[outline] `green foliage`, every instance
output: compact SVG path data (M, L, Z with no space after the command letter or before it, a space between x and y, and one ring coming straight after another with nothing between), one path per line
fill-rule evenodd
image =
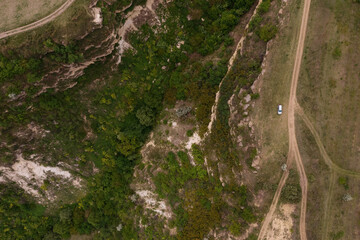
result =
M187 129L186 136L188 137L192 137L194 133L194 130L192 129L188 130Z
M340 59L342 55L341 46L342 45L338 44L337 45L334 49L332 53L332 55L335 60L339 60Z
M338 181L339 185L342 185L346 191L347 190L349 189L349 178L347 177L342 177L344 176L340 177L339 176Z
M30 59L25 59L17 58L9 59L2 55L0 55L0 82L9 81L13 79L15 77L22 76L26 74L27 74L27 78L29 82L33 82L38 80L40 78L39 75L38 71L41 65L41 61L32 58Z
M271 1L269 0L264 0L259 6L257 11L258 11L259 14L262 15L267 12L268 12L271 4Z
M241 224L239 221L233 220L230 225L229 228L229 229L232 235L233 234L235 236L240 236L241 234L242 229Z
M196 164L203 165L205 161L204 158L204 157L199 145L195 144L193 144L192 147L192 155Z
M215 189L213 184L214 180L206 174L207 172L202 165L196 166L192 166L189 161L187 154L185 152L179 151L176 156L173 152L169 152L166 158L167 167L165 167L166 173L161 172L156 175L154 179L156 190L161 198L168 198L176 216L176 218L173 223L178 229L182 238L188 239L192 237L202 238L209 230L209 229L219 222L218 203L218 199L214 202L210 201L208 197L213 197ZM202 154L198 145L193 145L193 150L194 158L198 159L202 158ZM185 195L181 198L179 194L180 189L184 189ZM177 156L181 163L181 167L178 162ZM201 160L194 160L199 163Z
M281 195L281 200L288 203L296 203L300 202L302 194L301 193L301 188L299 184L286 184L283 189Z
M142 125L147 126L151 126L153 124L155 117L155 115L152 109L146 106L137 110L136 115L136 116L139 120Z
M126 52L116 72L112 72L108 59L91 65L85 71L85 75L76 80L78 85L65 91L50 89L36 97L39 87L31 86L26 89L27 96L23 104L10 107L2 106L0 118L0 125L4 133L13 131L19 126L34 122L51 131L48 136L39 142L39 151L53 157L54 161L69 158L80 158L80 167L87 166L92 160L101 171L95 176L89 177L88 194L69 206L62 206L58 212L48 213L40 206L34 205L26 195L15 196L10 192L1 192L0 205L0 239L66 239L72 234L85 234L96 233L94 239L137 239L139 231L134 223L134 204L129 198L133 193L129 186L132 180L134 166L140 159L139 151L151 130L162 107L163 100L170 103L187 98L198 103L196 116L201 126L199 131L205 131L211 112L211 108L218 85L227 71L226 60L215 63L189 62L188 56L196 52L204 55L214 52L225 39L225 45L231 44L228 34L239 20L239 17L249 10L254 1L177 1L169 2L169 16L162 27L168 31L156 31L148 25L142 26L138 32L129 37L133 49ZM154 180L159 196L168 198L176 215L175 225L184 237L192 236L203 237L210 229L219 224L222 203L220 198L212 198L221 192L221 186L207 172L203 165L204 158L199 146L193 146L192 151L197 166L191 166L187 152L169 153L166 158L168 165L164 172L157 173ZM63 63L74 63L83 61L83 56L79 51L76 43L65 46L48 39L43 43L49 52L44 56L28 59L0 57L0 82L11 82L14 78L27 81L27 86L38 82L44 70L43 64L53 66ZM114 9L120 9L130 1L115 1L111 6L99 0L104 17L104 24L111 28L111 22L117 18ZM252 220L251 211L245 210L241 213L247 223ZM93 81L99 77L106 85L94 88ZM186 42L181 49L174 48L180 38ZM23 89L23 85L14 83L13 89L20 93ZM145 236L159 238L150 227ZM113 230L121 222L124 227L120 233ZM187 21L190 9L194 9L193 20ZM95 138L87 138L87 131L93 134ZM179 189L184 189L184 196L179 195Z
M256 14L252 19L249 24L249 30L252 31L256 29L256 27L257 29L263 19L262 18L259 14Z
M0 185L2 192L2 196L0 199L0 239L41 239L46 233L51 232L51 225L55 220L52 218L48 218L43 216L45 208L43 206L26 201L19 202L18 198L24 199L25 195L21 190L8 186Z
M251 233L247 239L248 240L256 240L258 238L253 232L252 235Z
M221 29L226 31L227 30L231 29L238 23L238 19L234 14L229 11L227 11L223 13L221 17L220 24Z
M251 95L251 99L255 99L254 100L259 98L260 96L260 94L258 93L252 93Z
M79 62L83 60L83 56L82 53L77 52L77 50L76 46L71 44L67 46L61 45L54 42L50 39L48 39L43 43L45 47L46 47L53 51L53 52L49 54L50 58L55 61L57 62L64 63L74 63Z
M336 233L332 233L334 232L330 233L331 240L338 240L342 238L343 238L344 234L344 231L339 231Z
M276 35L277 31L277 27L275 25L271 24L267 24L263 26L256 32L259 37L264 41L267 42L273 38Z

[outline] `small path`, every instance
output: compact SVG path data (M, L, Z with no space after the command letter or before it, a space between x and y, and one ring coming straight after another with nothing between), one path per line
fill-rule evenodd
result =
M67 0L66 2L55 11L49 15L37 21L24 26L20 27L4 32L0 33L0 39L6 38L8 37L34 29L44 25L52 21L57 17L61 15L64 11L68 9L75 0Z
M321 156L322 156L325 162L329 167L331 169L338 173L349 176L356 177L360 177L360 172L353 171L342 168L333 162L327 153L321 140L320 137L315 128L301 107L297 102L296 104L297 112L302 119L305 123L308 128L311 132L319 148Z
M325 209L323 223L322 236L322 240L327 240L327 236L329 224L328 221L330 209L331 203L332 194L335 182L335 173L332 169L331 171L330 183L327 197L325 203Z

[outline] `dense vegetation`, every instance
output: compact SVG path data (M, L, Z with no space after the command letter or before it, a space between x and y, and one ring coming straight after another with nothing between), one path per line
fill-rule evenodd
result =
M189 99L196 103L196 117L202 134L206 131L216 91L227 70L226 63L229 56L222 51L222 60L202 62L200 57L212 54L224 43L224 48L232 43L228 34L250 8L255 1L233 0L224 1L186 0L171 2L167 8L159 9L159 15L166 21L156 29L146 24L130 37L133 49L127 52L115 72L111 72L111 55L105 61L96 63L87 69L84 76L77 79L77 85L65 91L47 90L37 96L41 89L35 84L43 72L43 63L51 62L66 63L80 62L84 59L75 44L64 46L49 40L44 43L50 52L36 60L11 57L0 59L0 83L9 84L9 79L16 78L17 93L25 89L26 95L22 104L10 106L6 104L1 105L1 134L11 144L20 141L11 134L20 126L34 121L52 133L36 144L36 151L52 155L54 162L66 158L77 157L80 166L85 168L92 161L100 169L100 173L88 179L88 194L75 203L65 204L58 209L47 212L43 206L34 203L32 199L14 186L13 190L1 190L0 209L0 239L56 239L67 238L72 234L94 234L95 239L138 239L135 213L138 209L130 197L133 193L129 186L132 180L133 169L140 159L139 151L153 127L164 104L172 106L178 100ZM220 222L222 201L216 192L225 191L241 198L229 215L229 230L236 235L241 233L241 226L253 222L256 218L248 203L248 194L245 186L230 185L223 189L213 177L208 176L203 166L203 153L196 145L192 150L197 166L191 166L186 152L169 153L167 157L168 164L165 168L166 172L156 175L155 182L159 196L168 198L176 215L172 224L177 227L183 239L200 238ZM239 67L228 77L220 91L219 113L214 136L221 140L217 152L226 162L235 162L236 154L230 145L228 122L229 112L227 101L237 83L248 88L259 72L261 57L244 56L238 59ZM122 9L130 1L118 1L109 7L105 2L100 2L107 24L122 20L114 13L116 8ZM270 25L262 28L258 24L260 38L267 42L276 31ZM96 137L88 139L83 116L90 122L90 128ZM106 84L98 89L91 85L96 78L102 78ZM180 199L176 193L180 188L184 189L184 196ZM27 154L33 153L34 149L23 149ZM176 47L180 40L185 42L180 48ZM120 223L122 231L115 230ZM262 13L269 9L264 5ZM12 152L17 145L7 151ZM32 111L26 111L31 106Z

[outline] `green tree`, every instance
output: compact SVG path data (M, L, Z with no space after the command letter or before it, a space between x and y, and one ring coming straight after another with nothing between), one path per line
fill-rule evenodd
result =
M155 115L152 109L146 106L137 110L136 115L136 116L142 125L147 126L151 126L153 124L155 117Z

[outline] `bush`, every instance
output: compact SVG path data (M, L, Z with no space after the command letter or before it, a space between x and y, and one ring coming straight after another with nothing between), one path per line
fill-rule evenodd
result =
M258 14L256 14L250 22L249 25L249 30L252 31L256 29L260 24L262 20L262 17Z
M299 184L286 184L283 189L281 195L281 200L288 203L296 203L300 202L302 193L301 192L301 188Z
M344 187L346 191L347 190L349 189L348 181L349 181L348 177L339 177L338 182L338 183Z
M336 60L340 59L340 58L342 54L342 52L340 46L338 46L340 45L336 46L332 53L333 58Z
M331 240L337 240L341 239L344 235L344 231L340 231L336 233L333 233L329 234L331 235Z
M268 12L271 4L270 0L264 0L260 5L258 9L258 12L261 16L262 15L267 12Z
M230 231L232 235L237 236L239 236L241 233L241 229L242 231L241 225L239 221L233 220L229 228Z
M186 134L188 137L192 137L194 133L194 131L192 128L191 130L187 130Z
M277 27L274 25L270 24L266 24L257 31L257 35L264 41L267 42L273 38L276 35L277 31Z

